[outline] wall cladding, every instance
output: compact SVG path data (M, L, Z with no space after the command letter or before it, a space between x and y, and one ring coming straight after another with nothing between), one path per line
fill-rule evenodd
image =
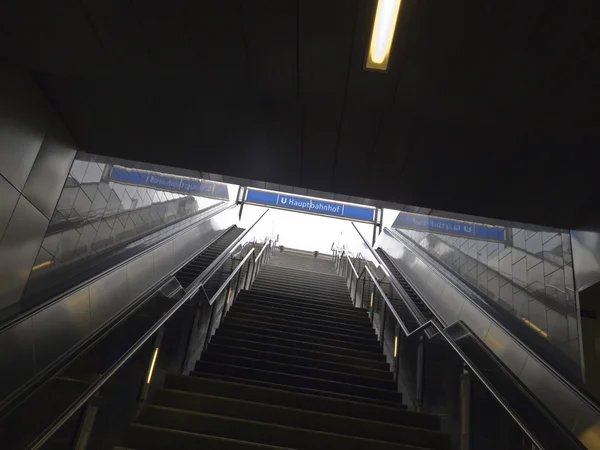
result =
M576 363L580 365L579 312L575 292L570 234L564 230L518 227L506 228L507 242L491 241L402 228L395 228L443 263L482 294L495 301L504 309L514 315Z
M133 246L135 241L168 225L183 221L186 226L196 213L221 203L221 200L166 191L145 186L112 181L108 176L113 162L123 164L122 160L107 158L79 152L74 160L55 208L52 212L50 223L31 271L25 294L28 298L40 291L48 283L48 277L57 282L72 275L76 263L78 269L82 267L81 263L124 245ZM128 163L127 171L135 163Z
M23 291L69 171L76 154L75 146L70 136L27 73L15 70L2 69L0 75L0 170L0 309L9 308L17 304Z

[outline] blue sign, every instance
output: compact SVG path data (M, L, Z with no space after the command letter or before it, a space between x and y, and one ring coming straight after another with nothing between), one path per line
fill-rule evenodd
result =
M247 191L246 202L257 204L274 206L282 208L309 212L319 214L357 220L373 222L375 219L375 209L371 208L352 205L304 197L295 196L279 193L258 190L249 188Z
M186 194L205 196L225 200L229 200L227 185L207 180L203 180L138 170L115 166L112 169L109 178L114 181L137 185L144 186Z
M449 234L479 239L505 241L506 239L506 229L502 227L488 226L433 217L400 212L392 225L393 228L405 228L428 231L445 234Z

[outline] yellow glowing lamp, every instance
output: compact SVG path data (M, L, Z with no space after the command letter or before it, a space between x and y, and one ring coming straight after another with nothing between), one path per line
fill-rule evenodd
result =
M366 68L383 71L387 70L390 52L394 35L396 24L398 18L401 0L378 0L378 2L368 55L367 54Z

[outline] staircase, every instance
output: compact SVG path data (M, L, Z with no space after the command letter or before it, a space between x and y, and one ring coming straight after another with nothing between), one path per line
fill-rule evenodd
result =
M124 436L122 447L141 449L233 449L286 448L309 449L327 448L362 449L446 449L450 446L448 436L440 432L439 417L407 411L373 329L366 311L352 307L345 281L336 275L332 262L321 257L286 251L282 253L276 251L268 265L263 267L250 291L241 292L190 376L168 374L163 388L156 392L150 405L145 407Z

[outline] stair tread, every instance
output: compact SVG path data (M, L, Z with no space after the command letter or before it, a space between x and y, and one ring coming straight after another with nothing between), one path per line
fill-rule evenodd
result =
M367 317L353 322L337 320L333 318L324 319L322 314L319 318L315 315L311 317L301 314L296 314L277 312L266 310L248 308L236 302L236 303L232 310L238 313L242 313L247 315L262 316L286 321L295 320L311 323L318 325L324 325L328 324L334 327L346 327L349 329L355 329L358 331L372 331L373 329Z
M372 368L358 363L354 365L311 358L304 356L291 355L275 351L261 350L253 349L245 346L244 342L240 342L238 346L234 346L221 343L217 343L211 342L210 346L216 351L227 352L232 352L229 354L234 354L241 353L254 355L255 359L264 358L270 361L279 362L284 359L290 361L289 364L298 365L302 365L306 367L312 367L313 363L315 367L336 372L348 371L347 373L359 374L363 372L365 377L380 379L392 379L393 373L388 370ZM328 365L332 369L327 369Z
M229 323L244 324L250 327L258 327L275 331L291 332L289 331L305 332L313 335L331 339L358 343L364 345L370 345L379 348L375 332L370 336L354 333L344 330L325 331L319 330L306 326L301 326L285 325L254 319L232 316L234 317L227 317Z
M352 417L367 418L378 417L378 422L395 423L399 421L415 424L420 428L439 429L439 417L407 410L401 405L386 405L374 404L357 397L340 399L340 398L321 396L319 392L296 392L283 389L274 386L256 385L248 384L244 379L230 380L204 378L201 373L194 376L177 375L169 374L165 384L168 389L190 392L218 392L218 396L228 396L232 398L290 406L301 409L321 411L325 410L333 414L352 414Z
M367 419L312 410L306 410L288 406L284 406L220 396L165 389L156 393L156 401L159 406L200 412L225 416L233 416L240 419L249 419L264 423L269 423L300 428L392 442L403 442L411 444L418 444L417 439L430 441L428 443L438 446L448 440L445 435L439 431L409 425L375 421Z
M289 386L302 387L324 391L323 387L318 388L313 386L327 386L332 392L355 396L380 400L392 403L396 401L401 401L402 395L394 390L375 388L373 387L335 381L307 376L262 369L251 368L242 366L237 366L232 364L218 363L200 360L196 365L195 372L201 372L204 370L211 370L219 372L236 373L232 376L238 377L241 373L243 379L251 375L270 382L274 379L285 379L287 383L296 383ZM356 394L360 392L363 394Z
M266 340L274 341L276 343L267 345L282 345L291 348L297 348L316 347L325 348L325 350L335 352L344 352L344 354L354 354L356 358L374 361L385 362L385 356L379 351L375 351L372 349L365 351L352 347L342 347L338 345L330 345L322 341L318 342L302 341L298 339L303 335L299 335L294 339L287 339L283 337L272 336L265 334L260 334L260 330L253 329L249 331L226 328L223 325L217 332L217 336L226 335L224 336L238 335L242 335L247 339L255 340L262 343ZM334 344L343 344L343 341L329 341ZM253 332L258 330L259 333Z
M277 337L277 336L291 340L297 340L301 342L310 342L323 343L327 345L359 350L365 352L381 353L381 349L376 339L371 343L357 343L344 340L344 336L337 335L325 337L302 333L295 333L291 331L284 331L260 327L254 326L250 323L236 323L224 321L220 328L225 329L233 329L241 331L245 331L272 337Z
M321 311L311 311L295 309L295 311L280 304L259 304L241 300L236 300L236 307L251 312L253 311L263 313L268 313L274 315L280 315L286 317L300 317L310 319L314 318L319 319L323 318L323 315ZM354 316L337 314L335 315L328 315L328 320L341 323L370 326L369 320L367 315L363 316Z
M166 428L162 427L135 423L130 426L130 430L137 430L144 431L145 435L151 434L155 436L160 435L165 435L170 436L169 442L178 437L187 437L189 441L194 441L182 448L189 449L193 449L197 448L197 441L203 441L209 443L211 450L266 449L289 449L289 447L274 446L270 445L238 440L229 438ZM143 448L158 449L164 449L165 445L161 439L151 439L147 442L151 445ZM130 435L128 441L132 441Z
M350 366L369 368L380 371L389 371L389 364L384 361L378 361L334 353L333 350L329 352L304 349L300 348L277 344L270 344L246 339L234 338L216 335L211 342L220 343L231 346L236 346L269 352L302 357L310 359L322 359L329 362L333 358L339 358L342 364Z
M275 372L292 374L302 376L351 384L379 389L391 389L395 386L393 380L387 380L354 373L300 364L288 362L282 362L256 358L254 354L253 357L219 352L219 348L209 346L204 356L204 360L222 362L226 364L237 365L248 367L248 364L260 370L267 370Z
M325 313L342 318L350 318L363 319L368 318L367 310L351 307L351 310L338 308L328 304L315 304L307 302L301 302L291 301L287 299L281 299L265 297L253 297L245 296L241 294L236 301L249 305L253 305L269 307L285 308L292 311L305 311L310 313L323 315Z
M152 405L143 409L138 421L152 424L168 422L169 428L177 426L184 431L191 431L185 428L193 428L203 427L216 433L220 433L228 437L233 435L237 439L246 441L263 443L265 440L272 441L268 444L287 447L289 445L300 445L300 448L308 448L309 442L324 442L325 446L331 447L331 443L346 443L353 446L362 445L372 448L389 449L414 449L416 447L400 443L394 443L321 431L306 429L272 423L266 423L250 419L241 419L236 417L205 413Z
M381 406L404 411L407 407L398 401L389 401L366 397L359 396L331 391L326 391L314 388L283 384L270 381L263 381L258 379L238 377L231 375L224 375L220 373L202 372L195 372L190 372L191 377L206 380L206 379L239 383L246 386L271 388L279 391L317 396L320 398L333 399L347 401L375 406Z
M239 310L233 307L228 314L229 317L255 321L263 323L268 323L297 328L308 329L329 332L337 334L350 334L357 337L362 336L367 338L376 337L375 332L372 327L358 326L347 326L344 324L339 324L332 322L320 321L315 323L311 321L303 320L299 316L298 320L290 320L290 318L283 318L260 314L261 313L254 314Z

